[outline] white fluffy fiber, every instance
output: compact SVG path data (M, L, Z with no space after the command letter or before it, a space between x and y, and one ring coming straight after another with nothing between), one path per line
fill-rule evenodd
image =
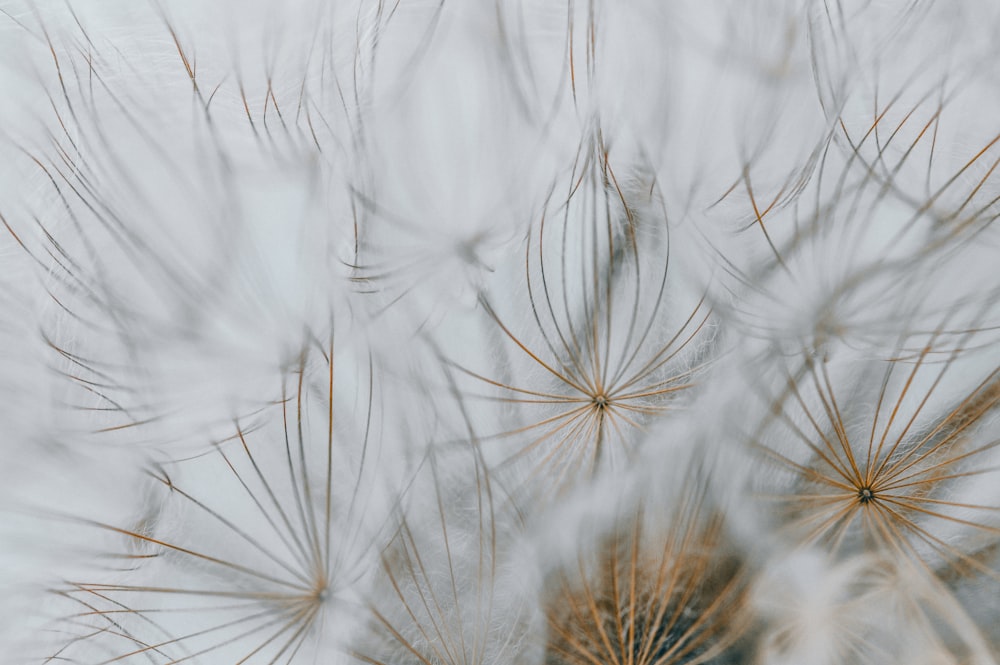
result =
M0 0L0 655L9 663L346 663L447 665L728 663L746 657L761 665L866 663L986 664L1000 661L998 453L1000 282L997 4L973 0L336 0ZM593 640L560 633L554 575L583 587L602 578L603 546L643 507L640 560L738 561L747 596L727 619L740 627L739 650L677 649L701 629L635 616L621 589L594 589ZM702 557L664 534L721 519L726 556ZM677 617L708 608L693 578ZM661 632L656 649L627 646L636 629Z

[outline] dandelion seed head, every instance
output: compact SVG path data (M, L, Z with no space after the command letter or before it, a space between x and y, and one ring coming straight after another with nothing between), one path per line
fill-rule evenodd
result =
M170 3L8 0L0 15L0 185L0 538L2 542L0 640L13 661L408 665L577 665L993 663L1000 648L996 601L1000 544L1000 318L996 264L1000 142L995 114L997 9L975 0L686 2L498 0L489 7L435 0Z

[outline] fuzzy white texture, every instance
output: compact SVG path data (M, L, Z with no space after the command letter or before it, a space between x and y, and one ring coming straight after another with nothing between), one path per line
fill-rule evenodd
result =
M574 1L322 0L0 0L0 661L98 663L368 663L372 665L578 665L996 663L1000 652L1000 284L997 3L984 0L612 0Z

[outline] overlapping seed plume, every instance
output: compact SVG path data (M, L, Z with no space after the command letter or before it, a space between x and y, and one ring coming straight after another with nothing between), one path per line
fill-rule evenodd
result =
M996 664L1000 650L1000 415L999 124L995 117L997 8L970 0L875 3L862 0L601 0L458 2L451 0L239 1L0 0L0 164L0 490L4 652L13 662L442 665L782 665L862 663Z

